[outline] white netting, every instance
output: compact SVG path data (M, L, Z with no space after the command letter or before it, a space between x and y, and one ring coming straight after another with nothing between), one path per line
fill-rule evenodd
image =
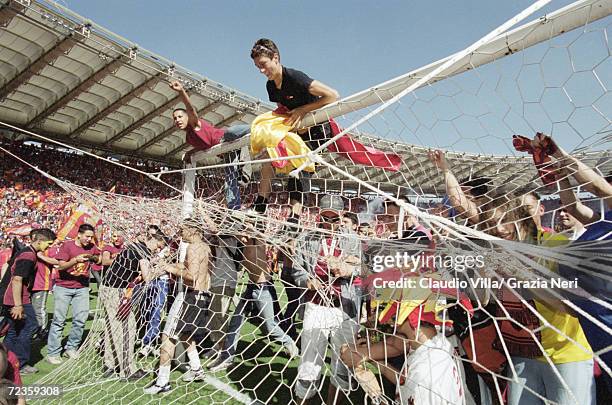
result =
M350 134L363 145L399 155L402 165L395 171L360 165L326 149L316 156L317 172L294 181L283 175L273 179L266 214L226 209L225 190L237 168L224 168L210 153L198 160L202 168L185 171L184 201L131 198L90 190L57 179L59 185L79 200L92 204L111 230L127 239L128 246L103 273L93 321L76 359L69 360L37 382L64 384L63 403L158 402L146 389L153 382L172 385L164 403L249 403L327 401L329 386L341 387L334 395L351 403L374 402L449 403L521 403L530 396L558 403L584 403L594 389L593 360L602 371L601 386L610 378L610 302L609 217L610 185L602 178L610 173L610 46L607 35L609 3L584 1L564 12L504 35L463 56L455 65L372 115L384 100L391 100L434 68L430 67L358 94L318 115L333 114L340 127L351 128ZM512 135L521 134L532 140L537 131L551 135L540 139L572 152L566 157L549 145L553 160L539 168L544 171L557 162L566 169L554 171L551 186L544 186L530 156L513 148ZM600 233L587 247L568 242L583 230L559 211L562 206ZM258 190L257 173L250 183L239 187L243 206L251 205ZM536 279L578 281L578 288L541 288ZM420 285L418 279L455 281L441 289ZM116 313L126 290L132 292L131 309ZM180 356L173 339L161 341L164 331L191 354ZM159 238L149 224L159 224L166 238ZM481 262L457 262L458 257L477 257ZM139 368L151 373L128 381ZM496 285L511 279L532 284ZM573 202L574 191L581 191L582 204ZM406 278L418 284L390 284ZM576 157L595 171L589 171L574 161ZM133 287L138 271L147 275ZM566 232L541 232L559 226Z

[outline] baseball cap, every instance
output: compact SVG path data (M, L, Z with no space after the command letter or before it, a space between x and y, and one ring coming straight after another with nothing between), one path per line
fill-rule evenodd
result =
M341 196L333 195L325 195L320 199L319 204L320 214L323 214L325 212L334 212L338 214L344 210L344 203Z

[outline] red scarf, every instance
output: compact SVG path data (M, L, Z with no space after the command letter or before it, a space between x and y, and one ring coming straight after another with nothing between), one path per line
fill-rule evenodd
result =
M557 179L553 169L550 165L551 160L550 156L557 150L548 138L544 138L543 144L542 146L534 147L530 139L520 135L513 135L513 146L517 151L526 152L532 155L534 163L540 177L545 185L549 185L557 181ZM539 132L535 135L542 135Z

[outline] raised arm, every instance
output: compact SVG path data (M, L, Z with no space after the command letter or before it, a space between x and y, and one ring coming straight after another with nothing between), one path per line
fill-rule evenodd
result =
M443 152L438 149L427 154L438 170L442 171L445 180L446 192L449 198L451 205L457 210L458 214L467 219L471 225L479 224L480 217L477 204L469 199L468 198L463 191L457 179L451 170Z
M197 128L199 125L199 119L196 110L192 104L188 95L183 86L180 82L176 81L172 81L170 84L170 88L178 92L187 112L188 118L188 125L193 128Z
M588 166L575 157L569 154L557 145L550 136L543 134L537 134L532 142L533 146L539 146L546 142L550 142L554 150L553 155L568 172L575 178L579 185L583 186L585 190L605 200L608 209L612 208L612 186L600 175Z
M583 204L576 196L567 176L564 176L562 179L558 180L559 188L559 195L562 206L573 216L580 222L583 224L589 224L597 220L597 218L593 210ZM563 174L564 171L558 172Z

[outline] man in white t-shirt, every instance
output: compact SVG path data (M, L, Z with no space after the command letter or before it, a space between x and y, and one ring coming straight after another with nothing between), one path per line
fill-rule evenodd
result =
M444 306L440 292L420 287L403 290L400 301L390 301L379 314L378 319L379 324L395 324L397 333L388 336L381 342L342 347L341 360L352 369L357 379L372 399L380 399L383 393L379 386L371 384L371 379L366 378L367 370L363 362L370 361L380 366L384 376L396 384L397 401L404 405L460 405L471 403L466 398L463 367L453 347L443 334L438 332L437 326L444 328L444 324L453 323L438 313ZM405 356L406 360L401 371L395 370L389 360L399 356ZM462 296L460 300L465 307L471 310L468 298ZM415 273L403 273L404 277L411 276L418 277ZM389 277L390 273L383 273L375 277ZM371 278L365 281L365 287L371 286Z
M424 333L434 335L423 343L416 343L420 346L412 350L407 357L404 370L407 370L404 384L398 386L397 395L401 404L437 405L458 404L463 404L465 400L461 367L457 362L457 356L453 357L453 348L450 342L441 334L437 334L434 327L422 323L421 328L430 330ZM416 342L411 342L412 347Z

